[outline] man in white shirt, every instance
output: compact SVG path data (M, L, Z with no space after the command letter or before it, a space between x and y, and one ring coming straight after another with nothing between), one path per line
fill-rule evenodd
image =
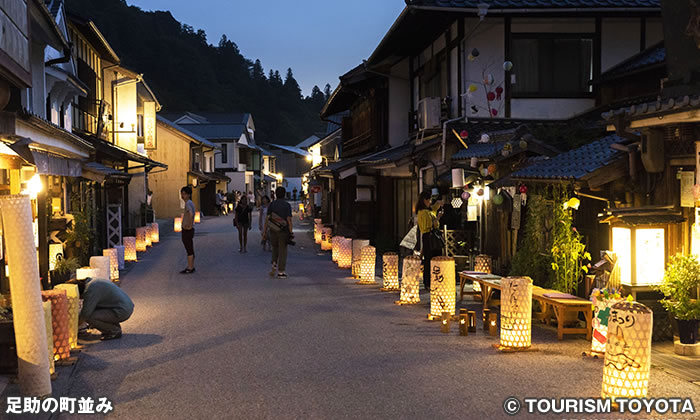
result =
M194 257L195 257L193 244L195 207L191 200L192 190L190 186L186 186L181 189L181 197L185 202L184 212L182 218L182 241L185 247L187 254L188 265L186 269L183 270L179 273L188 274L195 272L194 261Z

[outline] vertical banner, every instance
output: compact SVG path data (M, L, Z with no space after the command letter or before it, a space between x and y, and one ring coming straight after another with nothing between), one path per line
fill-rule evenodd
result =
M143 122L144 126L143 131L144 139L144 149L148 150L152 150L156 149L156 107L155 102L143 102L144 112Z
M692 171L684 171L680 173L680 203L681 207L688 207L692 208L695 204L695 200L693 190L695 183L695 173Z

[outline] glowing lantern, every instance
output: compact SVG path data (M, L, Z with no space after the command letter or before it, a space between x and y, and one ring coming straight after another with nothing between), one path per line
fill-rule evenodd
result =
M117 252L118 260L118 269L124 269L125 259L125 247L122 245L115 245L114 248Z
M95 269L95 277L100 279L109 280L110 278L110 257L102 256L94 256L90 258L90 268Z
M63 244L49 244L49 270L55 270L55 265L58 260L63 258Z
M333 236L331 240L332 249L331 250L332 261L337 263L338 259L338 255L339 247L341 239L344 239L340 236Z
M54 360L68 359L70 356L70 345L69 341L70 337L67 296L65 290L47 290L42 292L42 300L50 300L52 307L53 348Z
M399 257L397 253L389 252L384 254L382 258L383 262L383 286L382 291L396 291L400 290L399 285L398 271Z
M159 227L158 223L155 222L151 224L151 239L152 243L159 243Z
M174 220L174 232L181 232L182 230L182 217L175 217Z
M321 250L324 251L331 251L332 249L332 229L328 227L322 227L321 230L321 238L322 236L321 245Z
M463 193L462 191L461 197L463 201L468 201L471 196L471 195L468 191L464 191Z
M441 317L441 332L444 333L449 333L450 329L450 326L451 316L450 312L442 312Z
M490 274L492 273L492 261L491 257L485 254L480 254L475 257L474 269L475 271ZM473 292L481 292L481 285L477 282L473 282Z
M452 207L456 209L460 209L463 203L463 200L459 197L455 197L451 202Z
M489 335L492 336L496 336L498 333L498 315L495 313L489 313L488 318L488 327Z
M83 280L89 278L97 278L98 270L92 268L86 267L81 267L83 268L78 268L76 271L76 279L79 280Z
M596 353L601 354L605 353L606 348L608 328L611 308L615 304L622 301L621 297L617 294L609 294L606 290L602 291L594 288L591 298L593 303L594 311L592 322L593 326L591 349L592 353Z
M49 370L52 376L55 372L55 365L53 355L53 335L52 316L51 301L49 300L43 302L44 317L44 321L46 330L46 334L47 340L46 339L49 364Z
M146 230L142 227L138 227L135 232L136 234L136 251L139 252L143 252L147 251L146 234Z
M122 241L125 248L125 261L137 261L136 241L136 237L123 237Z
M499 206L503 204L504 200L504 198L502 194L499 193L494 196L493 201L494 204Z
M612 249L617 255L620 268L621 284L632 286L647 286L659 284L662 282L666 264L665 239L665 228L657 228L617 226L612 228Z
M476 312L474 311L469 311L467 312L468 318L468 331L471 332L476 332Z
M468 131L466 130L461 130L459 134L462 139L467 139L469 135Z
M459 328L460 336L467 336L469 331L468 322L468 316L467 309L463 308L460 308L459 315Z
M401 282L401 287L400 300L395 303L399 304L416 304L420 303L419 288L420 280L422 276L421 267L421 259L417 256L411 255L403 259L403 274Z
M455 314L456 294L455 269L455 263L454 258L439 256L431 259L430 264L431 275L430 292L430 311L429 318L434 319L440 316L444 312L448 312L453 315Z
M234 207L233 203L229 203L228 206L228 211L230 212L234 211Z
M361 252L362 248L369 245L369 240L359 239L353 239L352 244L352 275L355 279L360 277L361 257Z
M376 254L376 248L370 245L367 245L361 249L361 265L360 278L358 284L376 284L375 276Z
M103 249L103 256L109 257L110 261L110 279L113 281L119 281L119 269L118 254L117 250L113 248L108 249Z
M322 241L322 231L321 233L322 225L322 220L317 218L318 219L314 219L314 240L316 244L321 245Z
M528 277L508 277L501 280L502 293L501 308L501 328L500 343L502 347L523 349L531 346L532 290L532 280Z
M497 170L497 168L496 164L492 164L494 163L488 165L487 170L488 174L491 175L495 174Z
M145 232L145 238L146 246L148 247L152 246L151 233L151 228L150 224L143 227L143 228Z
M69 335L69 344L71 349L75 349L78 348L78 329L80 306L80 299L78 286L75 284L61 284L54 287L54 290L61 290L65 291L67 299Z
M195 212L194 223L201 223L201 213L200 211L197 211Z
M615 398L646 398L649 379L651 356L651 344L653 320L653 314L651 310L640 303L623 301L615 304L611 307L608 329L608 338L604 364L602 389L601 394L602 398L611 398L614 402Z
M350 238L346 238L342 237L339 242L338 253L338 267L342 269L346 269L351 268L352 264L352 248L353 240Z

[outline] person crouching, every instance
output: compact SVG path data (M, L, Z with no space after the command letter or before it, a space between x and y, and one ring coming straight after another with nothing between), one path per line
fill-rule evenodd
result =
M101 340L109 340L121 338L122 334L121 323L129 319L134 309L134 304L127 294L119 287L110 281L98 279L86 279L84 280L72 280L68 282L77 284L80 296L83 301L83 306L79 316L79 323L86 322L90 327L98 329L101 333Z

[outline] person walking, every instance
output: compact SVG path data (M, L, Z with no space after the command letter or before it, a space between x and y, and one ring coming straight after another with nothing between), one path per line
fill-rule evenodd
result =
M194 228L195 206L191 200L192 190L190 186L181 187L181 197L185 202L185 206L182 218L182 229L181 236L183 244L187 253L187 258L188 264L186 268L179 273L188 274L195 272L194 261L195 256L193 242L194 235L195 231Z
M274 276L277 272L277 277L282 279L287 277L286 271L287 247L293 237L292 211L291 206L284 198L286 195L286 191L284 187L277 187L275 191L276 200L272 201L267 210L268 215L263 230L263 239L266 239L268 234L272 245L272 258L270 276Z
M247 234L251 227L252 215L252 206L250 206L247 196L243 195L240 199L238 204L235 209L234 221L234 225L238 230L240 248L238 252L247 253Z
M262 238L261 243L263 251L268 251L268 248L270 248L270 243L269 239L265 237L264 233L265 223L267 218L269 205L271 201L268 196L263 196L261 199L261 205L259 213L259 227L261 234Z
M416 210L418 229L420 234L421 252L423 259L423 281L425 289L429 291L431 276L430 263L432 258L441 254L441 251L435 242L433 230L439 229L439 221L442 216L442 202L440 199L431 205L431 195L427 190L420 193L418 201L416 205Z
M222 211L221 207L222 203L222 197L221 190L218 190L215 196L215 204L216 212L218 216L222 215Z

